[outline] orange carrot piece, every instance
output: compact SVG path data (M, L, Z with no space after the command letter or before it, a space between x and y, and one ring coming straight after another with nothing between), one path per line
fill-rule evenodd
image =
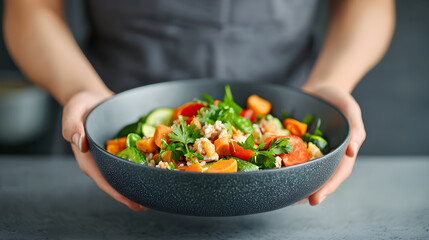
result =
M288 118L284 120L283 124L286 129L290 131L291 134L298 136L302 136L306 133L307 129L307 124L303 123L291 118Z
M177 169L183 171L187 171L185 170L189 167L185 165L186 166L177 167Z
M221 101L219 100L215 100L213 103L213 105L217 106Z
M256 115L261 114L259 115L264 116L270 113L272 106L270 102L262 98L257 95L250 95L247 101L247 107L248 109L252 109Z
M218 155L224 156L231 155L229 145L230 139L231 138L227 136L225 137L221 137L214 141L215 149L216 153L218 153Z
M153 136L152 138L147 138L140 140L136 142L136 148L145 153L150 153L155 152L158 148L158 147L155 143Z
M171 131L172 133L172 128L164 125L158 125L156 128L154 135L154 141L156 145L157 146L161 148L162 146L162 141L161 141L164 137L168 142L168 135Z
M107 151L115 155L126 148L126 137L124 137L122 138L115 139L109 140L107 141L106 148Z
M116 144L111 144L113 143L109 144L109 142L106 147L106 150L111 153L115 155L116 155L120 152L119 150L119 146Z
M227 160L223 160L213 163L213 165L206 171L209 173L226 173L237 172L237 161L234 159L231 159Z
M172 151L167 151L163 153L162 157L161 157L164 162L174 162L171 158Z
M203 141L202 143L202 147L206 153L209 158L213 157L216 152L215 151L215 145L207 141Z
M198 118L192 118L192 122L191 120L190 125L195 125L195 127L196 125L195 130L200 130L202 127L201 123L199 122Z
M185 169L185 171L200 172L202 172L202 168L199 163L194 163L196 164L192 164Z
M152 159L156 161L158 159L159 155L159 153L155 153L157 154L153 155Z
M126 147L126 141L127 137L121 137L123 138L119 138L117 139L119 144L120 151L124 150Z

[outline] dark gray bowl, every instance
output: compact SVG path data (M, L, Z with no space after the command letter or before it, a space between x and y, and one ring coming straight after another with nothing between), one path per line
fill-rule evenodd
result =
M295 89L276 85L232 82L234 81L223 82L216 80L193 80L191 81L179 81L150 85L123 92L101 103L88 114L85 124L86 135L89 141L90 152L104 177L118 192L135 202L152 209L179 214L203 216L233 216L265 212L285 207L303 199L323 185L335 171L345 151L349 136L349 124L343 114L326 102ZM198 173L166 170L137 164L120 158L107 152L104 148L106 141L114 137L120 128L135 121L141 116L158 107L175 107L199 97L204 93L210 94L216 99L222 99L226 82L230 84L236 102L244 107L248 96L255 93L273 103L273 115L280 117L283 109L300 120L309 112L322 119L322 130L334 150L321 158L301 164L279 169L221 174Z

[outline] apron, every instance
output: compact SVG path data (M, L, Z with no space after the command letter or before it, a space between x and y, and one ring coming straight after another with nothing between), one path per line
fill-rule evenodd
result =
M100 76L109 88L116 92L152 83L183 79L198 78L237 79L241 81L258 81L281 84L286 84L296 87L301 86L307 78L313 64L312 51L312 31L319 0L147 0L92 0L87 2L89 19L91 24L91 33L86 50L88 58Z

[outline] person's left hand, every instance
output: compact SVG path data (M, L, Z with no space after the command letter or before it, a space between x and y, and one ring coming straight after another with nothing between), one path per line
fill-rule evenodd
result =
M361 114L361 110L358 104L352 96L351 94L341 89L330 86L327 86L315 89L303 87L303 91L304 91L321 98L332 104L344 113L350 124L350 139L344 156L335 172L327 182L319 189L308 197L309 205L316 205L321 203L327 196L335 191L340 185L344 181L350 176L359 150L366 137L366 134ZM305 202L306 200L300 202Z

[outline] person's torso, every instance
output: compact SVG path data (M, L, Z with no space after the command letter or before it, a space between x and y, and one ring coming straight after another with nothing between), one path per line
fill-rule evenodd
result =
M88 48L88 57L106 84L116 92L150 83L173 80L205 77L239 79L250 81L261 81L299 85L306 78L311 66L311 50L312 30L318 0L155 0L93 0L88 2L89 17L92 24L92 32Z

